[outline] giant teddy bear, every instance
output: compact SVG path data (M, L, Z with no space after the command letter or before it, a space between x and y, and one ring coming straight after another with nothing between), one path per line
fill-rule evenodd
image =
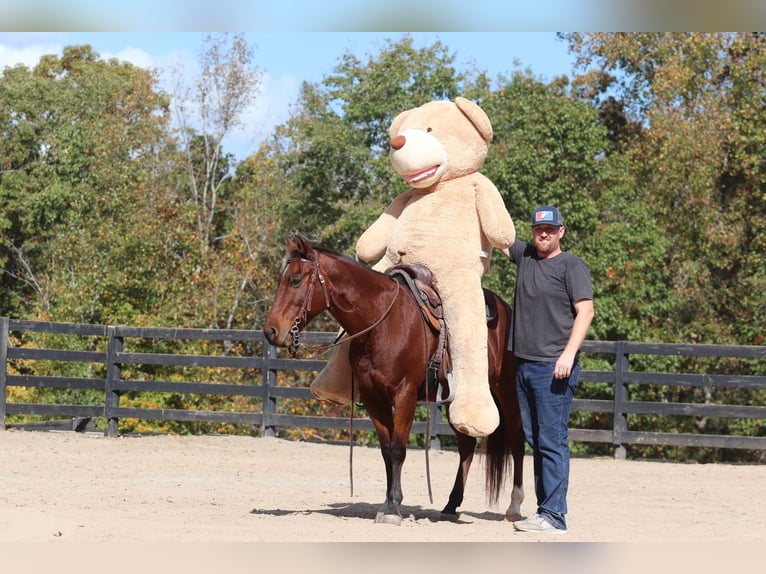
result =
M487 329L481 279L489 264L491 248L507 248L515 239L515 226L497 189L489 179L478 172L485 160L492 135L492 126L485 112L472 101L458 96L454 101L432 101L397 115L389 128L391 165L410 187L395 199L358 239L355 252L362 261L377 261L373 268L381 272L398 263L421 264L431 269L436 287L441 296L451 353L454 398L449 407L449 421L462 432L477 437L488 435L499 425L499 417L488 382ZM351 401L350 370L346 346L340 345L311 385L312 393L319 398L347 404Z

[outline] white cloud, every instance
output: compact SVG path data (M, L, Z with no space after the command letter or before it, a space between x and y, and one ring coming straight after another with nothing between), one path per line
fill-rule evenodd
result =
M44 44L33 44L19 47L9 44L0 44L0 70L4 70L7 67L13 67L20 64L31 68L35 66L43 55L50 54L60 54L62 50L62 45Z
M300 82L295 76L287 75L276 78L267 73L263 74L261 90L255 102L243 115L243 126L224 140L224 152L232 153L239 159L243 159L248 155L255 152L258 146L272 134L276 126L286 122L289 117L290 107L297 99L300 87Z

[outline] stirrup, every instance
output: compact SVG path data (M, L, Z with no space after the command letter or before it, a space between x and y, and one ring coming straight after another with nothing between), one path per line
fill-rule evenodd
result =
M453 379L451 371L447 375L447 386L449 393L447 399L440 399L443 393L441 381L437 386L436 399L436 404L438 405L451 403L455 397L455 393L454 386L452 382Z

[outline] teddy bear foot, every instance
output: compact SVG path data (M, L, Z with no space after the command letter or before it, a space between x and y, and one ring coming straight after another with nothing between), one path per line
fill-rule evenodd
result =
M499 415L497 409L493 404L485 409L477 409L474 404L468 413L462 406L462 403L455 401L449 407L448 417L452 425L461 433L477 438L488 436L499 426Z
M498 427L476 427L475 425L468 423L458 424L452 423L455 427L460 433L476 438L482 438L487 436L491 434Z
M348 357L348 342L342 341L335 349L329 358L325 366L310 384L310 391L317 399L345 406L352 404L352 375ZM358 388L353 388L353 402L359 402Z
M310 390L313 396L318 399L324 401L329 402L343 406L347 406L351 404L351 396L350 388L344 390L323 388L321 381L314 380L310 385Z

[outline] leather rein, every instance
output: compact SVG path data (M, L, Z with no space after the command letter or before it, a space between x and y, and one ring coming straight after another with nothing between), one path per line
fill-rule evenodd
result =
M290 330L293 340L287 351L294 356L300 343L301 322L305 327L309 306L313 298L314 289L317 282L321 285L325 299L325 305L322 311L332 308L332 301L324 274L318 260L313 260L302 257L289 258L286 264L295 263L306 263L312 266L311 278L307 293L294 320ZM343 339L344 343L361 336L369 332L380 324L388 315L392 309L399 294L400 282L395 280L396 290L390 304L381 317L372 324L364 329ZM319 351L326 351L340 345L340 335L333 344L313 347Z

